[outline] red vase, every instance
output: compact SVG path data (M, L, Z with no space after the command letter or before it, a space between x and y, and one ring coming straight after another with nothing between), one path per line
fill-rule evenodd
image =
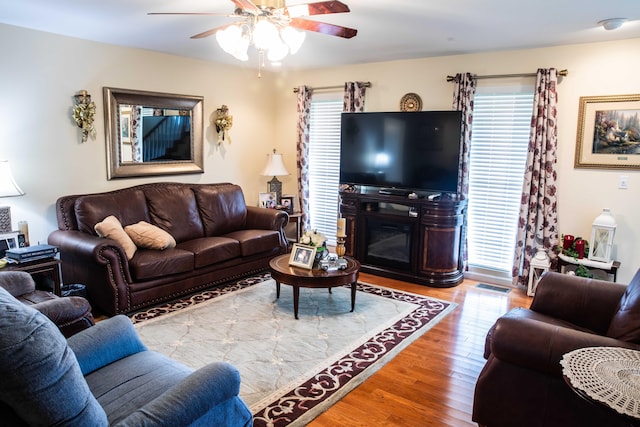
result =
M564 235L563 244L563 249L566 250L570 248L573 244L574 240L574 236L572 235Z
M577 239L575 243L575 248L578 255L578 259L582 259L584 256L585 245L585 241L582 239Z

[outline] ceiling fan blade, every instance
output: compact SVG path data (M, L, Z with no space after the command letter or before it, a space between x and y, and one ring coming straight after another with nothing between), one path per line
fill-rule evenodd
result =
M147 13L147 15L191 15L214 16L224 16L226 17L231 16L235 16L232 14L224 13L202 12L149 12L151 13Z
M321 1L323 2L305 3L307 4L294 5L284 8L286 14L292 17L307 16L350 12L349 6L339 1Z
M346 27L320 22L308 20L300 18L292 18L290 25L296 28L304 30L316 32L329 35L341 37L349 39L357 35L357 30Z
M256 15L261 13L261 9L256 6L251 0L231 0L236 6L238 8L253 14Z
M210 36L213 35L219 31L223 30L232 25L237 25L237 21L236 23L232 23L217 27L203 32L192 36L190 38L192 39L196 39L205 38Z

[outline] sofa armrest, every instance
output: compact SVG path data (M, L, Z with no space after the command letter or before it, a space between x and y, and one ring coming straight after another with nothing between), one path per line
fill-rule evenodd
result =
M85 317L90 327L94 322L91 311L91 306L85 298L74 296L69 297L57 298L36 303L30 306L42 313L56 324L60 328Z
M610 322L626 289L625 285L594 279L590 279L553 272L548 272L543 275L538 284L534 298L530 308L534 311L567 321L602 334L606 333Z
M497 320L491 341L491 356L508 363L561 378L562 370L560 363L563 355L578 348L600 346L622 347L634 349L640 349L639 345L599 335L538 321L534 319L518 317L520 318L501 317Z
M236 368L226 362L214 362L199 369L146 405L131 414L120 422L117 426L143 425L166 426L193 425L213 408L237 396L240 388L240 375ZM229 425L250 425L244 420L243 424L237 423L245 418L251 419L251 415L247 410L247 414L237 414L242 419L234 420L226 420Z
M247 214L246 227L252 229L262 229L275 230L279 231L285 227L288 223L289 219L287 212L282 210L261 208L253 206L247 206Z
M280 244L280 252L285 254L288 250L288 243L284 228L289 223L289 216L287 212L283 210L269 209L252 206L247 206L247 213L246 228L251 229L265 229L278 231Z
M36 288L33 277L29 273L22 271L3 271L0 275L0 286L9 292L12 296L16 297L33 292Z
M146 346L141 342L129 318L123 315L118 315L99 322L94 326L84 330L68 338L68 344L75 354L83 374L86 375L111 363L133 354L146 350Z

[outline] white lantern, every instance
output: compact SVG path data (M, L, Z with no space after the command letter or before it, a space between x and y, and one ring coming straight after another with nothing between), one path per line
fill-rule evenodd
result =
M616 222L611 214L610 209L605 208L599 216L593 221L590 243L588 259L595 261L599 261L607 263L611 262L612 258L611 255L616 226Z
M532 259L530 263L530 268L528 281L528 285L527 296L534 296L539 281L543 273L548 272L550 268L550 260L543 247L538 247L536 255Z

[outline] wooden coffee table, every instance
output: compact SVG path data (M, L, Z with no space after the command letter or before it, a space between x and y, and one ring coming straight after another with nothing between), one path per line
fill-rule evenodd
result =
M319 269L306 269L289 265L290 254L285 254L271 259L269 265L271 272L271 276L276 282L277 299L280 296L280 283L289 285L293 287L294 307L294 316L298 320L299 293L300 287L313 288L328 288L330 293L332 287L338 287L347 284L351 284L351 312L353 312L355 307L355 299L358 275L359 275L360 263L356 260L349 257L345 257L348 263L347 268L343 270L326 271Z

